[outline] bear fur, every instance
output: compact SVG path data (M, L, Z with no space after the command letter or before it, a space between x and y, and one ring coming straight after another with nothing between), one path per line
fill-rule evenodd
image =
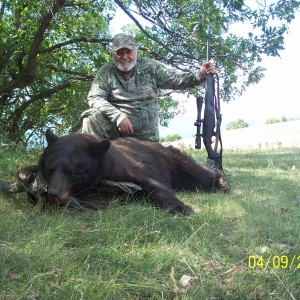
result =
M48 183L48 195L49 201L61 204L65 202L67 197L101 184L101 180L109 180L119 182L132 182L142 187L142 193L146 193L153 204L170 212L177 212L185 214L192 214L192 209L179 200L172 190L211 191L220 190L226 192L229 188L228 183L221 174L198 164L189 156L172 146L165 147L161 144L129 138L120 138L113 140L99 139L95 136L86 134L72 134L60 137L54 134L51 130L47 130L46 135L48 146L44 149L39 162L39 169Z

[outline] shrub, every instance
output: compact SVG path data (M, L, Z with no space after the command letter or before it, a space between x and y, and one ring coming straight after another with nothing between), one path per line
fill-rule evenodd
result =
M226 125L226 129L229 130L231 130L241 128L245 128L249 126L249 124L245 121L242 119L237 119L236 121L230 122Z
M162 137L160 138L160 142L171 142L180 140L183 138L178 134L174 134L170 135L166 135L165 137Z
M279 123L282 121L280 119L274 118L270 118L266 120L265 123L266 124L272 124Z

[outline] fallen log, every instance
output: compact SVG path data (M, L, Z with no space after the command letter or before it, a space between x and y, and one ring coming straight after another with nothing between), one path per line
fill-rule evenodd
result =
M131 182L116 182L107 180L103 180L99 185L72 196L68 196L65 206L83 210L88 209L102 209L106 208L112 204L122 204L127 200L129 195L141 190L141 187ZM12 182L0 181L0 193L5 194L12 194L26 192L30 201L35 203L35 210L39 211L50 205L47 196L48 185L46 181L38 170L36 166L29 166L17 172L16 181Z

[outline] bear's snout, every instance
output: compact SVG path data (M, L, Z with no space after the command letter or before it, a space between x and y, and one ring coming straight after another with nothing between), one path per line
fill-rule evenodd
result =
M57 191L53 189L49 189L48 192L48 199L51 204L58 205L59 203L58 197L58 193Z
M48 200L53 204L57 205L62 204L66 202L66 199L68 195L64 195L60 193L57 189L51 188L49 188L48 191Z
M63 172L59 171L55 171L57 172L53 172L52 176L48 182L48 198L49 202L55 205L65 204L67 200L67 197L70 196L71 192L71 186Z

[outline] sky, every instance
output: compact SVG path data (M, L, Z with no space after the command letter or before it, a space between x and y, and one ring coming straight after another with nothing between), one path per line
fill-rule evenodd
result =
M266 69L265 76L258 84L250 86L241 97L227 103L221 102L222 124L222 129L224 129L227 123L239 119L243 119L251 126L263 125L268 118L300 118L300 82L299 78L300 74L300 12L298 12L295 18L290 25L289 33L285 37L284 50L280 52L280 57L265 57L260 65ZM160 135L163 136L176 133L183 137L190 137L195 134L196 130L194 123L196 119L196 106L195 99L191 98L184 105L186 112L174 118L169 124L168 128L164 127L160 127ZM117 19L122 21L114 21L112 26L114 34L120 32L123 25L130 21L123 16L119 15Z
M259 83L248 88L244 94L238 99L228 104L224 103L222 106L223 115L224 119L233 120L240 118L250 122L263 122L269 118L280 118L284 116L287 118L296 117L300 117L300 99L298 71L300 64L300 13L298 13L291 24L289 33L285 37L285 49L279 53L281 57L266 57L262 62L262 66L266 68L265 76Z

